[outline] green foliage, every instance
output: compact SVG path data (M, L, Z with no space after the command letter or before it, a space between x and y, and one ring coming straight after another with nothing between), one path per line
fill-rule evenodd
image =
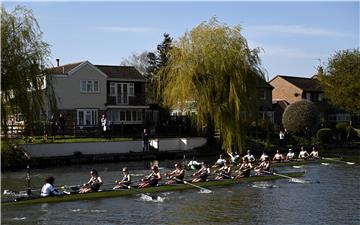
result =
M359 49L349 49L347 50L339 51L329 58L327 68L324 70L321 66L318 71L320 83L324 90L326 98L330 100L333 104L343 108L351 112L360 112L360 54Z
M354 128L350 126L350 124L343 122L336 124L336 129L339 134L340 134L341 140L342 141L348 140L352 140L352 139L357 137L357 133L354 129Z
M243 150L244 134L243 127L244 117L240 115L254 115L256 110L256 86L258 81L264 77L263 73L260 67L260 60L258 56L259 49L249 49L246 39L241 34L241 30L240 26L230 27L224 24L219 23L214 17L208 22L204 22L183 35L176 43L170 51L170 57L167 65L160 72L161 79L165 88L164 91L164 103L170 107L175 108L185 109L189 102L196 102L197 120L197 125L199 128L203 127L211 121L220 132L221 137L223 141L223 148L230 152L232 146L241 151Z
M316 134L318 141L322 144L327 144L332 142L333 138L333 131L329 128L322 128L317 131L317 136Z
M316 106L310 101L306 100L301 100L290 105L286 108L283 114L282 122L283 126L289 130L290 132L298 134L303 136L308 137L316 131L318 127L320 119L319 117L319 113Z
M5 135L7 135L9 116L20 112L25 122L25 128L29 128L28 124L30 124L39 117L43 102L44 93L41 90L43 83L43 79L38 75L44 75L45 68L47 64L47 58L50 52L49 45L41 40L42 33L38 24L31 10L21 7L16 7L10 14L1 6L1 98L1 126Z
M164 38L163 41L157 47L157 52L151 52L147 54L148 61L147 72L148 83L147 92L147 99L149 103L155 103L163 107L163 93L164 85L163 87L164 81L163 83L164 76L159 76L159 71L165 66L166 66L169 59L169 53L173 47L173 38L171 38L169 34L165 33L163 34Z
M6 141L2 140L1 143L1 167L4 168L13 167L11 168L17 167L21 167L25 168L26 163L26 159L23 152L18 148L16 144L9 142L11 141Z

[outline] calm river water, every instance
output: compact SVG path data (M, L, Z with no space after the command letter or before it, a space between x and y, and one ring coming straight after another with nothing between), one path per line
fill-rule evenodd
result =
M278 172L305 170L306 174L303 179L310 181L310 184L304 184L292 183L287 180L280 180L264 182L243 183L232 186L211 188L213 192L206 194L194 189L176 192L161 193L156 201L149 200L140 195L124 197L95 200L11 207L2 207L1 212L2 224L127 224L272 224L276 225L283 224L360 224L360 165L334 164L324 165L318 164L306 165L301 168L280 168ZM32 186L40 188L44 177L50 175L56 176L56 184L78 184L87 182L90 165L36 170L31 170ZM24 188L24 171L2 173L2 189L15 189L20 190ZM95 166L106 184L121 176L120 170L126 163L112 164L99 164ZM136 178L148 174L148 163L140 162L127 163L127 165ZM159 162L163 172L170 170L174 162Z

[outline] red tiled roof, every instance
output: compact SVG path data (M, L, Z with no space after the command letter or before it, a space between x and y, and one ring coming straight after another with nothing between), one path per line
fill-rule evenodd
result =
M279 75L276 77L280 77L284 79L290 83L304 90L305 91L317 91L321 92L322 90L318 80L313 78L296 77L290 76ZM273 81L275 79L274 77Z

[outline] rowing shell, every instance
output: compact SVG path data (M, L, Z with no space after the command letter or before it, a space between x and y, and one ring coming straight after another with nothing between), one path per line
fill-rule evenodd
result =
M115 190L105 190L97 192L80 194L75 194L65 195L50 197L40 197L32 199L27 199L15 201L7 202L2 202L0 206L10 206L30 204L53 203L71 201L86 200L104 198L117 197L137 194L139 193L131 189L119 189ZM264 181L279 179L283 179L282 177L269 175L265 175L263 176L252 176L247 178L243 178L239 180L234 180L228 179L220 181L213 181L201 182L195 184L201 187L222 186L233 185L233 184L245 182ZM172 185L161 185L156 187L142 188L137 190L146 193L154 193L176 191L189 189L196 188L192 186L184 184L176 184ZM296 177L304 176L304 172L297 172L295 173L287 173L286 176Z

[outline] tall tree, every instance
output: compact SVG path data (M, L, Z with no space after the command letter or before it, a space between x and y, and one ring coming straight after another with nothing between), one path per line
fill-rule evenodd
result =
M147 71L149 66L149 62L148 57L149 52L145 51L139 54L137 53L132 53L132 55L127 58L123 58L121 62L120 61L120 65L125 66L134 66L140 73L146 77L148 77L148 75Z
M9 13L1 6L1 76L2 80L1 85L1 114L1 125L5 135L7 135L9 115L17 113L21 113L26 127L29 127L39 114L43 104L44 96L42 91L43 79L38 75L44 75L50 52L49 45L42 40L42 33L38 23L31 10L19 6Z
M170 49L171 51L173 43L173 38L171 38L169 34L165 33L163 34L164 38L163 40L157 47L157 51L148 53L148 61L149 65L147 70L149 79L148 89L148 93L152 102L162 106L163 104L163 96L162 92L164 87L163 86L163 80L164 76L159 76L159 72L163 67L167 65Z
M240 26L231 27L225 24L218 22L216 18L211 18L209 22L204 22L183 35L179 40L175 42L174 46L169 53L169 59L167 65L161 70L160 74L164 79L164 100L165 104L171 107L179 107L185 109L190 100L196 102L197 118L198 126L203 127L210 119L220 132L223 143L223 148L227 151L231 151L233 147L243 152L244 147L244 133L242 128L245 119L245 115L249 116L257 110L254 103L257 99L256 94L256 85L259 78L264 78L258 55L259 49L249 49L246 38L242 36Z
M346 49L348 50L339 51L329 58L327 65L324 69L321 65L318 69L320 83L324 90L326 98L330 100L333 104L343 108L351 112L360 112L360 54L359 49Z

